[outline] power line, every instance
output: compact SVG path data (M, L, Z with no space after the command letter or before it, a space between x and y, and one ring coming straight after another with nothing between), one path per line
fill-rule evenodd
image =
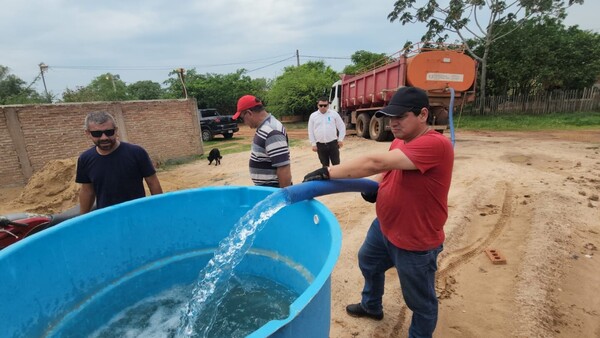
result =
M298 66L300 57L311 59L327 59L350 60L350 57L328 56L300 55L297 49L292 55L285 54L244 61L227 63L205 64L167 66L163 65L159 66L122 66L100 65L55 65L49 66L43 64L45 72L49 69L56 70L75 70L106 71L110 72L119 71L149 71L154 70L161 71L174 71L180 74L180 69L206 68L228 66L241 66L251 64L263 63L267 61L284 57L284 58L250 70L246 70L246 73L250 73L282 63L296 57ZM32 86L44 75L41 71L28 87Z
M80 70L103 70L107 71L114 70L129 70L133 71L138 70L144 71L145 70L164 70L169 71L181 67L180 65L176 66L120 66L98 65L91 65L85 66L77 65L73 66L65 65L53 65L52 68L57 69ZM197 68L204 68L239 65L262 63L266 61L289 55L290 54L282 54L284 55L273 56L264 58L245 61L227 63L209 64L199 64L183 65L186 69ZM271 65L281 62L281 60L273 63Z
M281 63L294 58L297 56L293 55L285 59L277 61L273 63L257 68L250 70L247 71L247 73L253 72L258 70L266 68L276 64Z
M345 59L349 60L352 58L350 57L344 57L326 56L318 56L304 55L300 55L300 57L310 58L325 59L340 59L344 60Z
M251 64L262 63L269 60L280 58L289 54L280 55L251 60L227 63L201 64L195 64L171 66L122 66L100 65L55 65L48 67L57 70L86 70L109 71L136 71L159 70L170 71L182 67L187 69L198 68L205 68L229 66L241 66ZM327 59L348 60L352 59L350 57L330 56L298 55L300 57L318 59ZM288 60L297 56L295 53L294 55L251 70L248 72L259 70Z

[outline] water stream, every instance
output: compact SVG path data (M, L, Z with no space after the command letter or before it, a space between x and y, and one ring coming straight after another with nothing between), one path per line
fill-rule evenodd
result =
M193 289L191 297L185 306L181 314L180 323L176 337L206 337L216 319L217 309L228 290L229 280L233 275L233 271L253 244L256 232L261 230L265 223L282 208L291 203L285 190L278 190L257 204L242 217L232 229L229 235L221 241L212 258L200 273L198 280ZM196 323L201 316L210 318L209 325L202 325L199 333Z

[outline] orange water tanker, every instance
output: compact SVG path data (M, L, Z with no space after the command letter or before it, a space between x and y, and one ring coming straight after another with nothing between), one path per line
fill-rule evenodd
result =
M400 88L406 86L412 86L421 88L427 91L430 99L430 107L431 123L435 129L441 132L448 127L448 109L450 101L450 88L454 89L455 95L455 105L460 105L474 100L477 63L470 57L460 50L443 48L445 49L419 49L412 53L404 53L394 58L390 56L390 62L384 65L356 75L342 75L341 80L333 84L330 97L332 108L337 110L350 128L355 128L358 136L369 138L379 141L384 141L393 138L389 126L389 119L384 117L379 118L373 117L376 111L387 105L394 93Z

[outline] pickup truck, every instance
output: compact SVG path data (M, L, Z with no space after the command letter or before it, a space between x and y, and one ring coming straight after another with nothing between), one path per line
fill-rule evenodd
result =
M201 129L202 141L211 141L215 135L222 134L227 139L232 138L234 132L238 132L239 128L236 121L232 119L232 116L226 116L220 115L218 111L213 108L207 109L198 109L199 114Z

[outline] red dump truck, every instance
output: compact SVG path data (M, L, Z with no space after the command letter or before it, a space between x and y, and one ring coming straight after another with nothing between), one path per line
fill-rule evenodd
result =
M427 91L430 99L430 107L431 123L434 129L442 132L448 127L449 119L449 108L452 97L454 107L474 100L475 96L476 62L461 49L442 48L444 49L420 48L412 52L398 53L398 57L390 57L391 62L379 67L357 75L342 75L341 80L333 84L330 96L332 108L339 112L349 129L355 129L358 136L379 141L393 140L389 125L389 118L378 118L374 117L375 112L387 105L394 93L400 88L406 86L412 86L421 88Z

